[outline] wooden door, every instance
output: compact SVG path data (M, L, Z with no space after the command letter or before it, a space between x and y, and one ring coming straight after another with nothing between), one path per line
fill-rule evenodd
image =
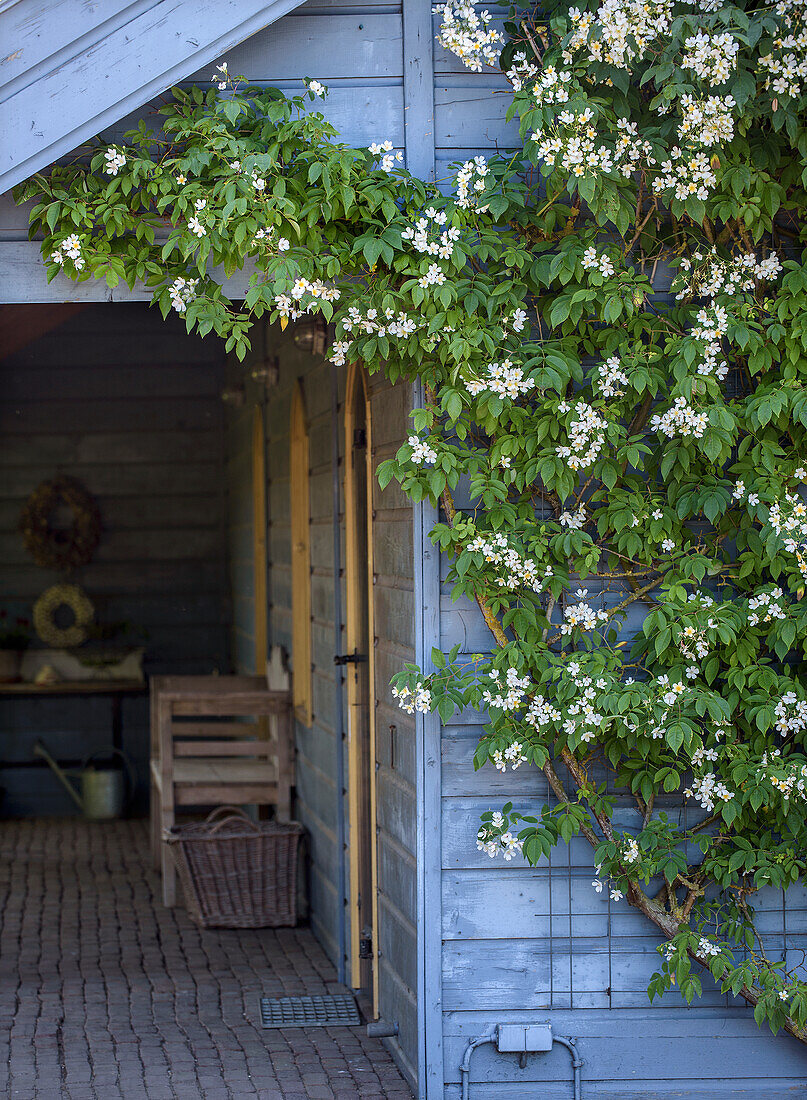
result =
M364 371L354 365L349 371L345 409L346 632L346 673L348 717L349 874L351 926L351 984L371 1000L375 1012L377 1003L377 917L375 811L375 737L374 732L372 594L372 479L370 409Z

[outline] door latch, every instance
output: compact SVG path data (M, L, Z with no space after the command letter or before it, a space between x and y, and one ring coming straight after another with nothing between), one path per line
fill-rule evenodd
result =
M350 664L356 664L367 661L367 656L358 652L358 650L356 650L351 654L334 655L334 664L340 666Z

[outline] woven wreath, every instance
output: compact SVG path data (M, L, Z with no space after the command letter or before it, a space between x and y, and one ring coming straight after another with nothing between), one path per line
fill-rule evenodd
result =
M25 547L39 566L62 572L69 572L86 564L90 561L99 543L101 531L101 517L96 501L78 480L64 475L60 475L39 485L29 497L21 512L20 527ZM52 515L62 503L72 511L72 524L66 531L52 527Z
M39 638L47 646L54 648L67 648L79 646L86 641L89 627L94 619L94 606L84 591L76 585L62 584L49 587L40 596L34 605L33 614L34 627ZM65 626L59 626L56 621L57 612L65 606L72 612L73 622Z

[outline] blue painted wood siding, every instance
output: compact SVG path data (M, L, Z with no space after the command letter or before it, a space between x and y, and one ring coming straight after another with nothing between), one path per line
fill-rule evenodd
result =
M659 935L640 913L593 890L592 849L582 837L556 849L533 870L520 861L493 861L475 847L479 815L511 799L521 812L536 813L550 798L542 772L529 766L503 775L489 765L475 773L472 758L485 716L468 710L442 728L442 823L441 900L443 1047L445 1098L460 1098L459 1066L467 1042L500 1022L550 1020L557 1033L580 1038L580 1053L584 1060L587 1097L685 1097L692 1100L713 1096L783 1097L796 1095L807 1086L807 1052L795 1041L758 1030L745 1003L722 994L708 975L703 975L704 996L687 1008L675 989L651 1006L645 988L659 964ZM472 1095L493 1100L515 1100L541 1088L540 1096L569 1096L570 1061L564 1052L530 1056L521 1070L516 1058L485 1047L473 1056ZM772 952L787 951L792 966L807 946L807 891L799 887L788 892L766 891L755 898L760 930L769 937ZM493 639L476 606L466 599L453 603L445 579L449 563L443 558L439 646L446 651L459 642L463 654L491 651ZM680 798L666 796L655 807L685 821L689 811ZM635 807L625 799L615 812L618 826L635 825ZM642 616L640 608L628 623L628 637ZM455 498L459 509L466 505L461 486ZM609 592L603 595L604 607L619 597ZM600 599L591 580L586 580L593 599Z

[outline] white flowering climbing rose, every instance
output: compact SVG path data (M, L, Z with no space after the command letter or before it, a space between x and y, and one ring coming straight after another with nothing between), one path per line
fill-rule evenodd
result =
M756 923L757 892L803 884L807 870L807 320L807 268L802 259L807 170L807 25L804 5L784 0L772 8L649 0L542 5L540 16L512 11L501 21L461 0L439 6L439 42L473 71L500 69L509 80L510 114L519 121L522 144L514 153L467 160L439 187L409 177L391 141L382 134L366 149L347 148L316 108L328 89L308 78L299 97L249 86L219 66L209 89L178 90L162 112L166 145L142 124L119 145L99 147L88 161L54 168L21 186L50 276L146 282L162 310L181 313L190 331L215 332L242 358L257 317L286 323L315 312L333 323L330 359L423 382L427 399L397 455L378 469L382 488L395 478L413 501L440 501L443 515L431 535L449 559L454 593L475 599L491 632L490 655L433 652L430 668L407 667L395 679L393 692L405 712L449 717L467 705L487 710L475 765L542 770L550 796L540 816L524 817L510 801L469 824L469 842L491 857L535 862L578 833L592 844L593 888L607 902L637 907L662 934L651 997L675 984L688 1001L700 993L697 963L724 988L754 1004L756 1019L806 1041L806 975ZM249 263L253 270L244 302L230 302L213 271L231 273Z

